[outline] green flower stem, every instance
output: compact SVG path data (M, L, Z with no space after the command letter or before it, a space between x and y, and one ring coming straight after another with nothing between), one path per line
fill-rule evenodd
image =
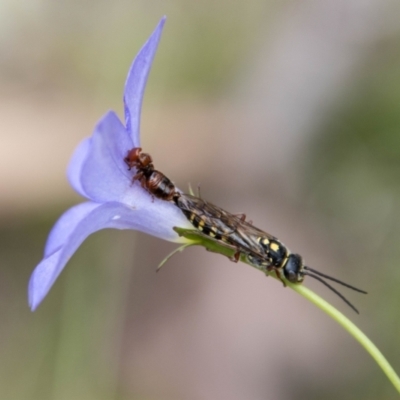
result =
M288 284L289 287L313 303L336 321L356 339L366 350L370 354L386 375L397 391L400 393L400 379L388 361L374 344L358 327L334 307L319 296L304 286L302 285Z
M353 323L334 307L306 287L300 284L293 284L288 281L286 285L313 303L337 322L355 338L366 350L370 354L386 375L397 391L400 393L400 379L392 367L383 355L368 337ZM236 251L235 249L225 246L200 232L201 231L183 229L179 228L174 228L177 233L189 240L188 244L181 247L186 247L192 245L199 245L204 247L209 251L215 252L223 255L232 258ZM239 260L266 273L263 269L248 262L247 258L242 254ZM273 272L269 275L278 279ZM183 250L183 248L178 249Z

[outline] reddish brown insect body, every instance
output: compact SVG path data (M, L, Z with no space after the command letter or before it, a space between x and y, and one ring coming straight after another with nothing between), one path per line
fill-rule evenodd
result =
M154 167L151 156L147 153L142 153L140 148L132 148L128 153L124 160L127 165L129 170L133 168L133 167L137 169L137 173L133 177L132 181L139 180L142 187L148 191L152 196L164 200L173 200L175 196L179 196L175 186L169 178L168 178L162 173L154 169Z
M151 156L147 153L142 153L141 151L142 149L138 147L139 148L134 148L129 151L127 155L124 159L124 160L128 166L129 170L134 167L135 167L139 170L149 169L154 171L154 167Z

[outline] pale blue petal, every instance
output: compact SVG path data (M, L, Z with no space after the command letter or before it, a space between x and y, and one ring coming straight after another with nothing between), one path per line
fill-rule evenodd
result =
M96 127L92 137L90 147L84 163L81 169L81 175L80 179L82 187L88 198L96 202L116 201L120 201L126 191L131 187L133 171L128 171L128 167L124 161L128 152L133 146L132 142L125 128L117 116L114 112L108 112L100 121Z
M148 40L144 45L134 60L132 64L125 83L124 100L125 117L126 127L131 136L134 146L132 147L140 147L140 119L142 102L145 88L148 76L157 48L165 21L166 17L163 17L154 31Z
M36 267L31 276L28 287L28 299L29 305L32 311L36 309L48 292L61 271L63 269L61 268L56 269L60 259L61 249L60 249L54 253L41 261Z
M67 172L68 179L72 187L80 194L84 197L88 197L87 196L82 187L81 182L81 178L82 166L85 161L90 149L91 137L82 140L75 150L71 159L68 167Z
M46 244L44 253L44 257L46 257L53 253L61 247L62 247L68 238L74 231L78 223L84 218L92 211L100 205L100 204L92 202L86 202L77 205L71 208L64 213L57 221L53 227L48 237Z
M69 235L66 235L64 244L53 253L49 255L40 262L33 272L29 282L28 295L30 308L34 311L46 295L69 260L84 240L91 234L99 230L107 228L124 229L136 229L170 241L185 242L185 238L180 238L173 230L174 225L189 228L190 224L178 208L167 202L161 207L150 201L135 210L120 203L112 202L100 205L88 213L82 212L83 218L77 222L78 211L71 212L75 218L74 229L69 228ZM54 236L52 248L56 242L60 243L61 237ZM62 217L61 225L67 225L64 217Z
M133 209L132 218L132 228L162 239L175 242L184 242L185 238L180 238L172 228L179 227L193 230L193 226L184 215L180 209L171 202L154 198L139 187L142 190L135 191L132 198L124 198L124 204L130 204Z

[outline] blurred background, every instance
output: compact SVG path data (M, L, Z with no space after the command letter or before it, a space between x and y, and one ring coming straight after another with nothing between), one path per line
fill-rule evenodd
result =
M110 108L122 117L122 90L131 61L164 14L168 18L146 91L141 127L143 148L152 154L156 166L183 189L201 183L202 197L234 213L245 212L255 225L271 233L303 256L310 266L367 290L368 296L340 289L362 311L359 316L318 282L304 282L350 317L376 344L400 373L400 290L400 18L398 2L388 0L250 1L229 0L190 2L182 0L19 1L3 0L0 4L0 330L0 398L16 400L187 399L393 399L395 391L367 353L336 323L295 293L244 264L237 264L199 248L191 248L171 259L158 275L154 268L176 245L132 231L101 230L83 243L35 314L28 311L26 286L32 270L41 258L47 234L60 214L82 200L68 184L65 171L72 152L82 138L90 135L97 121Z

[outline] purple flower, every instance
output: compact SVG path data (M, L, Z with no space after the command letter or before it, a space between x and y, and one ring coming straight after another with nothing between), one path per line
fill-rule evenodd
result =
M110 111L102 118L96 127L92 136L83 140L74 153L68 169L68 178L74 189L89 201L77 205L66 211L56 223L49 235L45 248L43 260L37 265L30 279L28 293L30 307L34 311L46 295L66 264L80 245L90 234L104 228L127 229L135 229L167 240L186 243L188 239L180 238L172 228L176 226L190 229L191 225L179 209L170 202L155 199L142 188L138 182L132 183L133 171L129 171L123 159L131 148L140 146L140 116L143 94L151 66L161 35L165 19L164 17L134 60L127 77L124 95L125 127L114 112Z

